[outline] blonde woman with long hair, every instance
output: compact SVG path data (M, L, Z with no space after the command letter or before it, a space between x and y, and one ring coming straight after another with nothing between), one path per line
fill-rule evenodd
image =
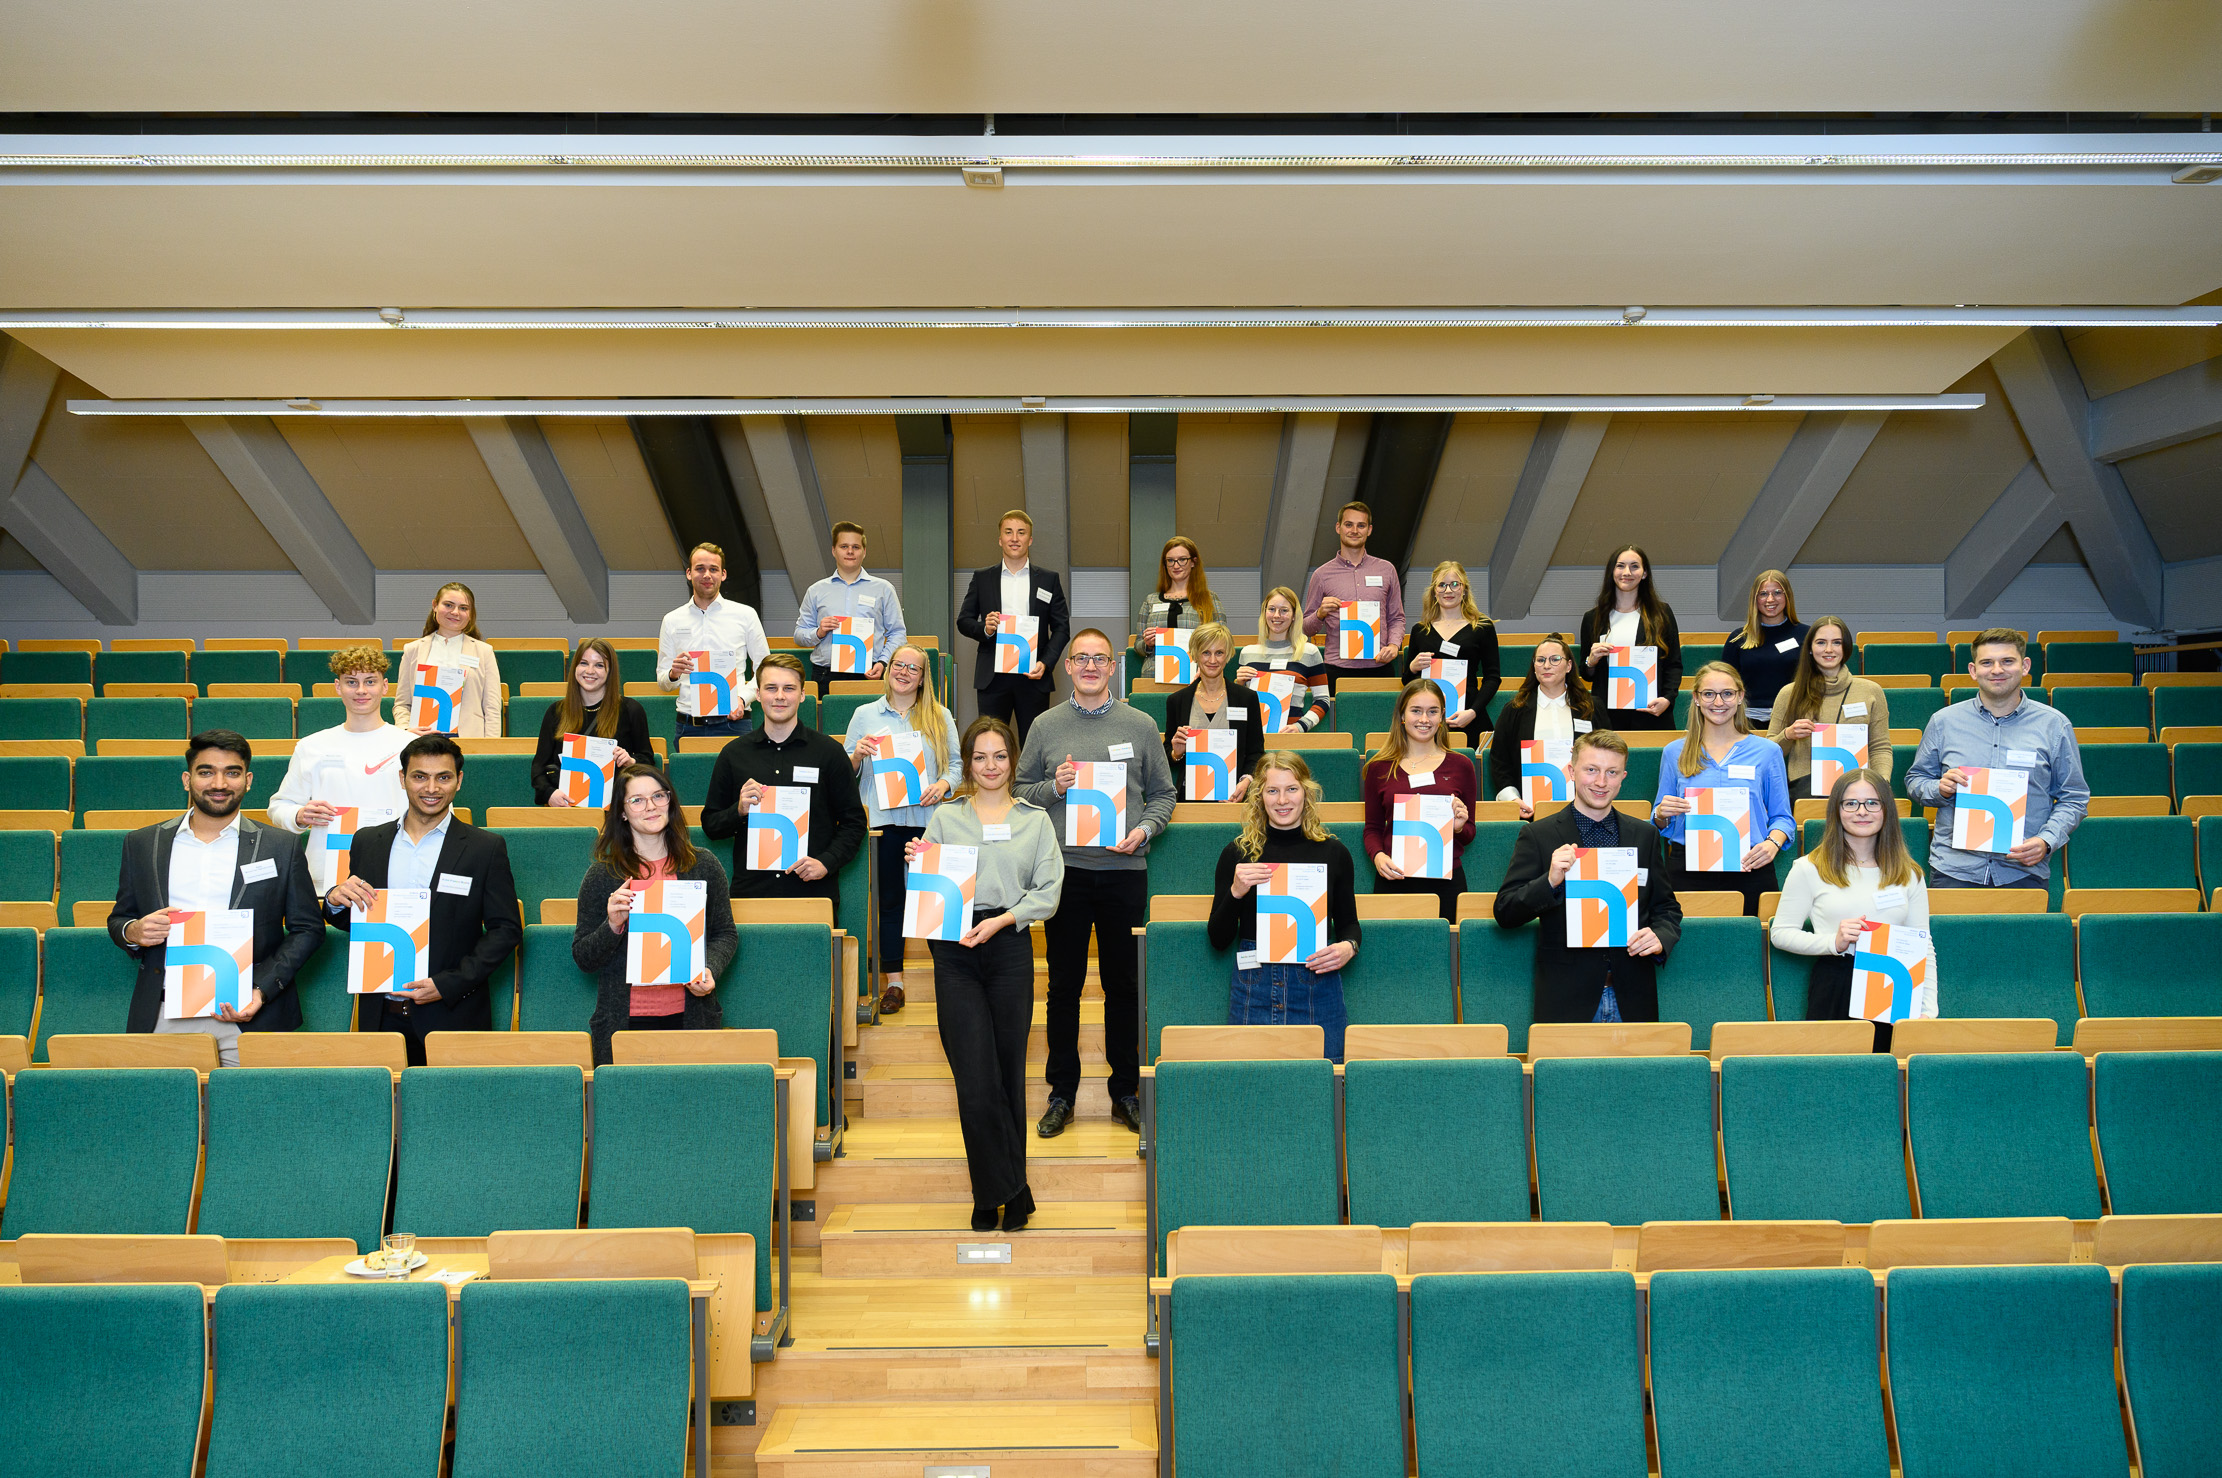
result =
M1478 769L1470 756L1447 748L1443 740L1445 711L1440 689L1430 679L1408 683L1399 696L1383 746L1370 757L1362 771L1361 786L1364 809L1364 847L1377 872L1376 893L1424 893L1437 898L1441 917L1455 923L1457 895L1465 890L1462 854L1474 837L1473 808L1478 799ZM1448 880L1410 878L1393 862L1390 836L1395 797L1413 794L1447 795L1453 800L1454 855Z
M1432 570L1429 599L1411 630L1399 674L1409 681L1417 675L1416 666L1422 658L1436 656L1468 663L1461 700L1447 717L1447 727L1466 734L1471 749L1478 755L1491 726L1487 708L1502 686L1499 640L1494 621L1477 607L1465 568L1456 561L1443 561Z
M870 829L879 833L876 856L879 960L882 987L879 1007L884 1014L901 1010L904 1004L903 975L904 852L908 843L922 835L936 806L948 798L962 769L956 723L932 690L929 659L922 649L905 643L890 652L880 697L854 711L849 721L845 740L868 813ZM870 772L873 737L912 732L921 738L924 750L918 766L922 790L918 806L882 807L876 778Z
M1320 789L1297 751L1267 751L1251 773L1242 832L1222 850L1216 870L1208 932L1214 949L1238 951L1230 985L1228 1024L1318 1024L1324 1028L1326 1057L1341 1061L1347 1017L1340 975L1360 947L1361 927L1356 913L1354 864L1344 844L1329 832L1317 813ZM1329 929L1315 952L1299 964L1268 964L1258 961L1256 888L1269 880L1276 864L1318 864L1326 867Z
M436 591L421 637L404 646L399 663L398 719L413 719L415 705L407 700L415 682L417 664L460 667L463 675L462 688L453 701L454 728L448 731L460 737L500 737L503 691L496 652L480 637L476 616L475 596L467 585L451 581ZM415 733L430 732L405 721L399 725Z
M1752 698L1748 711L1754 723L1763 725L1769 718L1775 695L1792 681L1808 627L1798 619L1794 594L1785 571L1771 569L1761 572L1753 582L1743 624L1723 644L1722 659L1737 670Z
M1653 819L1666 843L1666 858L1676 892L1730 891L1742 894L1744 916L1757 918L1760 896L1773 887L1775 858L1791 847L1796 825L1779 747L1751 732L1741 676L1725 662L1706 662L1696 675L1687 733L1664 747ZM1732 871L1690 871L1687 864L1685 819L1693 809L1684 792L1696 788L1743 789L1747 794L1753 843L1742 850Z
M1275 672L1288 672L1296 678L1296 690L1287 701L1292 717L1284 728L1311 731L1327 721L1330 699L1324 654L1305 636L1299 618L1300 610L1297 593L1284 585L1266 593L1259 612L1258 641L1244 645L1238 655L1237 682L1254 690L1261 679Z
M1864 922L1875 922L1927 930L1930 916L1924 873L1908 852L1887 777L1870 767L1841 774L1831 790L1822 838L1815 848L1792 864L1769 937L1774 949L1813 960L1804 1010L1807 1020L1848 1018L1853 954ZM1913 1017L1937 1016L1937 964L1932 943L1927 985L1914 991ZM1891 1026L1877 1022L1876 1051L1889 1050ZM1786 992L1776 992L1777 1015L1784 1014Z
M644 706L618 691L619 660L610 642L598 637L583 640L568 662L563 699L544 709L531 772L537 805L567 808L573 803L561 794L558 748L562 736L573 734L616 740L615 762L619 771L634 763L656 764Z

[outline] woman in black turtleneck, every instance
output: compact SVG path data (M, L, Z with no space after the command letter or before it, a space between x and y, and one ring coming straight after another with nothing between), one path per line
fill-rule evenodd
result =
M1326 1056L1340 1062L1347 1020L1340 973L1358 951L1361 934L1355 903L1355 875L1352 859L1341 841L1328 832L1317 811L1320 791L1298 751L1268 750L1253 771L1242 834L1223 850L1217 866L1208 934L1215 949L1239 948L1230 988L1229 1024L1318 1024L1324 1028ZM1326 868L1327 929L1308 958L1295 964L1265 964L1258 961L1256 888L1270 877L1272 864L1323 864Z
M558 748L563 734L575 734L616 740L615 765L620 773L628 763L657 763L643 705L617 690L618 663L615 651L604 638L590 638L582 641L568 664L564 699L548 706L543 715L531 771L536 805L545 806L570 804L556 795L560 780Z

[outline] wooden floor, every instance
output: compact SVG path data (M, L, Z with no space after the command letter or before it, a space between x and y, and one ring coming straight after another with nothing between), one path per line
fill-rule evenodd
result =
M1053 1141L1028 1133L1029 1183L1040 1207L1028 1228L1014 1234L970 1231L971 1196L950 1076L940 1047L930 960L905 961L906 1009L860 1029L844 1154L818 1167L813 1220L795 1225L792 1343L757 1371L756 1425L713 1428L714 1472L784 1478L914 1478L927 1466L989 1464L998 1478L1141 1478L1156 1471L1156 1364L1144 1354L1146 1248L1138 1136L1109 1119L1102 1045L1102 999L1092 982L1082 1005L1083 1085L1078 1119ZM1046 978L1038 966L1028 1112L1044 1108Z

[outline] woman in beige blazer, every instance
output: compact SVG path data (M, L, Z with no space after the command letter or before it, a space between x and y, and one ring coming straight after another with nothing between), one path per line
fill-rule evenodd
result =
M1866 724L1868 731L1867 767L1889 779L1893 771L1893 749L1890 738L1887 692L1869 679L1849 673L1854 636L1841 618L1825 617L1814 621L1806 633L1793 678L1775 697L1767 735L1783 747L1792 799L1805 798L1811 787L1811 737L1816 724Z
M438 589L425 624L424 635L403 648L395 702L395 724L414 733L414 706L409 700L418 663L459 666L463 669L463 685L455 704L456 732L459 737L499 737L501 733L502 687L496 652L480 638L475 618L475 597L468 586L452 582Z

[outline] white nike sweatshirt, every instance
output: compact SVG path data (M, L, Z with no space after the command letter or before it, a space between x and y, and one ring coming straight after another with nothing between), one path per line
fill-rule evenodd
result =
M342 726L321 730L299 740L283 783L270 801L268 809L272 824L295 832L312 830L297 822L298 807L313 799L336 805L386 808L398 815L407 805L397 756L416 735L387 723L374 730L353 733ZM312 832L305 859L313 878L323 878L323 846Z

